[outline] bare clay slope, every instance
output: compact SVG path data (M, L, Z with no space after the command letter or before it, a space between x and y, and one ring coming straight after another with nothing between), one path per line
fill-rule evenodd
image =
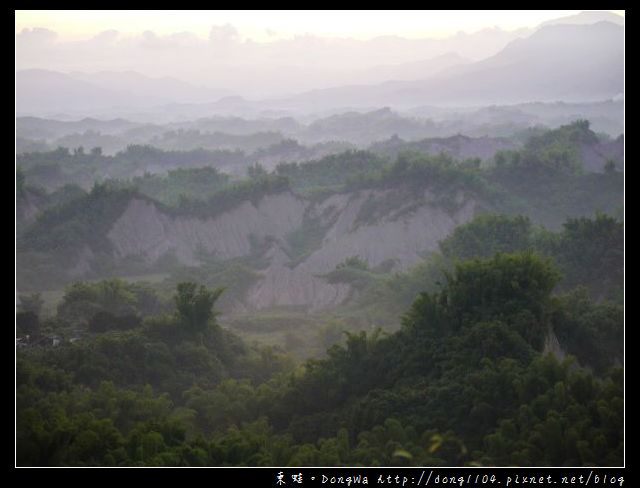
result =
M298 306L319 309L337 305L350 296L350 285L328 283L321 275L328 273L347 258L357 255L374 267L388 260L394 260L398 269L404 269L420 260L420 256L437 248L437 243L458 225L472 218L475 206L474 201L458 194L455 210L441 208L428 190L420 195L403 195L400 189L387 190L365 190L353 193L335 194L318 203L309 202L289 192L265 196L258 203L245 202L230 211L209 219L170 216L162 212L151 202L135 198L109 231L108 236L118 257L139 256L152 263L168 252L174 251L178 259L186 264L197 264L197 250L202 249L224 260L249 255L256 250L251 244L268 238L271 243L263 255L270 264L261 272L262 277L250 288L245 298L244 306L250 309L261 309L277 306ZM293 260L288 237L303 225L303 219L311 219L326 230L319 247L301 258ZM365 210L383 209L371 217Z
M268 235L283 236L300 225L305 208L305 202L289 192L264 197L257 206L248 201L212 219L200 219L188 217L175 217L162 213L153 203L138 199L132 200L123 214L115 223L108 235L109 239L114 246L118 257L124 257L132 255L143 256L148 262L153 262L168 252L174 251L179 260L186 264L197 264L195 254L201 248L223 260L250 254L251 244L253 238L262 239Z

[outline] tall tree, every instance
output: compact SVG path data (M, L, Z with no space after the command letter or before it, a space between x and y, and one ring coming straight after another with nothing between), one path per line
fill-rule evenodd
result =
M33 293L31 294L21 294L19 307L21 311L26 312L30 312L38 316L40 316L44 302L42 298L40 293Z
M176 305L176 310L178 318L183 326L189 330L194 331L202 331L206 330L210 320L216 316L212 309L215 302L223 292L225 288L219 288L210 291L205 286L190 282L183 282L178 284L174 298Z

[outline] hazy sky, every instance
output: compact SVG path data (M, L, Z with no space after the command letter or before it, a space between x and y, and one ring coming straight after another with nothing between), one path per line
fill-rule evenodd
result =
M235 28L241 40L269 41L307 34L332 37L349 37L357 39L369 39L377 36L394 35L410 38L443 37L453 35L460 31L470 33L489 27L497 26L505 30L513 30L526 27L531 28L547 20L579 13L579 11L560 10L466 11L428 10L414 11L173 11L34 11L16 11L16 34L24 29L44 28L54 31L63 40L89 38L100 32L114 29L123 34L138 34L147 30L163 35L187 31L201 38L208 38L212 25L230 24ZM624 11L612 11L621 15Z
M515 39L529 36L545 21L575 15L580 11L213 11L37 11L16 11L16 70L42 69L66 73L85 73L134 71L148 76L177 78L197 85L250 97L279 96L290 93L349 84L370 84L393 80L423 79L452 65L480 60L494 55ZM436 59L448 57L445 63Z

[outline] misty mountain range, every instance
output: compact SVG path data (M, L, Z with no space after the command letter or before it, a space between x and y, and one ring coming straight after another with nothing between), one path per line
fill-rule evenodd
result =
M555 25L544 27L528 38L514 41L496 55L482 61L453 66L425 80L405 82L389 82L372 86L355 86L310 92L283 101L282 106L299 109L319 108L331 105L368 106L379 104L405 108L425 104L435 104L452 106L563 100L572 102L601 100L618 96L623 92L624 67L624 28L609 22L600 22L592 25Z
M231 92L198 87L173 78L151 78L135 72L102 72L90 74L74 72L67 74L46 70L35 69L16 72L16 104L18 113L33 113L53 111L64 111L68 112L97 110L108 108L127 110L133 107L148 108L177 101L194 103L214 100L231 94Z
M473 62L456 52L447 52L428 59L353 70L350 79L368 83L313 90L285 97L269 98L251 101L236 95L232 91L208 88L169 77L151 77L132 71L121 72L107 71L88 73L28 69L16 71L16 111L18 115L79 116L130 116L141 113L165 116L182 111L186 117L234 113L242 115L297 115L334 110L341 108L363 109L387 106L398 109L407 109L426 105L447 106L471 106L524 103L538 101L590 102L621 97L623 92L624 68L624 29L616 15L584 12L575 18L558 19L564 23L547 23L527 37L514 39L495 55ZM585 19L597 23L584 24Z

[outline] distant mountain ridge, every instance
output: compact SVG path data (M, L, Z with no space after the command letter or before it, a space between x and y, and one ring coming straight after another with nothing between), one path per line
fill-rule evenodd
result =
M480 61L470 62L453 52L419 61L374 67L358 75L349 75L353 79L387 78L384 82L373 84L355 84L312 90L290 96L250 101L226 91L200 87L172 78L153 78L129 71L122 72L106 71L91 74L75 72L68 74L44 70L25 70L16 72L16 108L18 115L47 115L65 113L85 116L100 111L101 115L113 118L141 110L155 110L160 117L189 104L199 105L200 117L232 112L236 115L247 115L266 112L283 115L299 113L325 113L336 108L373 109L388 106L395 109L405 109L428 105L456 107L537 102L588 102L623 97L624 50L624 19L609 13L585 12L579 15L544 24L530 35L513 41L496 54Z
M515 40L494 56L478 62L453 67L422 81L404 82L392 82L369 86L353 86L308 92L281 101L281 105L297 109L344 104L353 107L359 106L386 105L405 108L427 104L444 105L481 105L563 100L569 102L591 101L613 98L623 92L624 57L624 28L610 22L599 22L591 25L550 25L541 28L529 37Z
M559 24L591 24L603 21L610 22L619 25L624 26L625 19L621 16L610 12L602 11L585 11L578 14L550 20L542 23L540 27Z
M151 78L135 72L101 72L90 74L76 72L67 74L48 70L30 69L16 72L16 110L18 114L44 114L58 111L88 113L93 110L108 109L118 107L127 110L138 108L147 108L173 102L191 103L196 102L212 102L232 94L230 91L209 89L195 86L173 78Z
M198 86L170 77L149 77L134 71L102 71L95 73L88 73L72 72L68 74L75 79L88 82L101 88L128 92L136 96L145 97L154 97L162 100L185 102L214 101L234 94L228 90L217 90Z

